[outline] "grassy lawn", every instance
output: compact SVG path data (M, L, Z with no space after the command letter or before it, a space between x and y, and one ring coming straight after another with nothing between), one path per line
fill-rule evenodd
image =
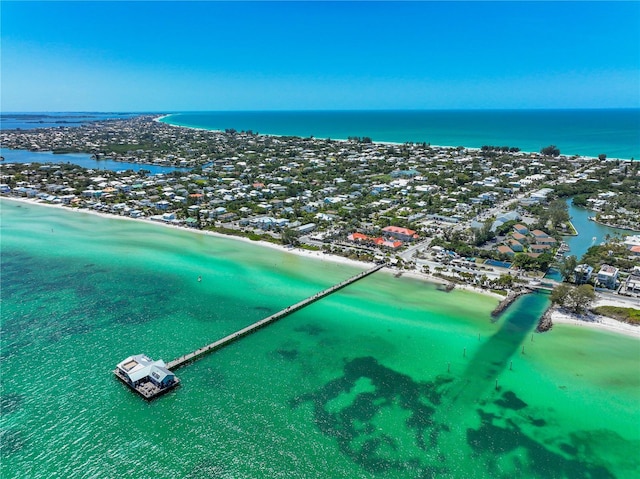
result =
M633 308L629 308L613 306L600 306L592 310L596 313L605 316L613 318L619 321L637 325L640 325L640 310Z

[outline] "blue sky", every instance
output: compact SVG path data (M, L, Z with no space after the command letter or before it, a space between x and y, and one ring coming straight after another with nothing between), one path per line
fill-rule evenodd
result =
M640 107L640 2L612 2L258 2L14 2L2 0L1 14L1 110L7 111L138 111L332 109L552 108L597 108Z

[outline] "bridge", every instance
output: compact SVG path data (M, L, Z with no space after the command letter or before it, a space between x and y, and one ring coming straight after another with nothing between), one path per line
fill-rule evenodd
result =
M258 321L244 328L214 342L199 348L189 353L179 357L166 364L167 369L173 370L181 367L200 358L204 355L219 349L270 324L303 308L317 301L382 269L385 265L377 265L333 286L317 293L299 302L287 307L268 317Z

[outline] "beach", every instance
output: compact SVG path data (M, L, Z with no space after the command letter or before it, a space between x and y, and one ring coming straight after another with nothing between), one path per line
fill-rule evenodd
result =
M551 318L554 324L566 324L578 327L585 327L621 334L640 339L640 326L625 323L605 316L590 313L579 315L562 309L554 308L551 314ZM607 299L600 299L594 302L593 307L604 306L608 306L631 307L629 303Z
M426 143L433 145L451 145L454 149L459 145L469 148L479 148L484 145L507 145L518 148L522 151L537 152L549 143L557 145L563 154L596 158L604 151L609 159L640 158L640 145L636 134L639 117L636 110L482 110L328 111L239 111L186 112L171 114L162 119L162 123L207 130L221 130L231 128L271 135L342 139L353 137L370 137L374 142L403 144L407 142Z
M52 208L58 208L79 213L89 214L105 218L141 222L158 226L186 231L191 233L237 241L294 255L343 265L364 270L373 267L374 263L358 261L340 256L317 251L311 251L295 247L280 245L265 241L254 241L244 237L223 234L216 232L185 227L161 221L156 221L145 218L133 218L85 209L75 209L56 204L52 204L29 199L12 197L1 199L4 200L32 204ZM580 316L565 310L561 311L554 307L552 314L552 319L554 323L588 327L640 338L640 328L609 318L599 315L592 315ZM440 285L448 284L447 280L433 275L413 270L401 270L387 266L380 272L392 275L400 275ZM455 284L456 289L484 295L500 301L504 299L503 295L484 289L465 284ZM605 300L599 300L594 306L606 305L629 306L625 303Z

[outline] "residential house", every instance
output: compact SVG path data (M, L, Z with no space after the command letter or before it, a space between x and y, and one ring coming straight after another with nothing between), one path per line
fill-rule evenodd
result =
M539 238L546 238L550 236L545 232L541 230L536 230L538 229L531 231L531 233L536 239L537 240Z
M514 226L514 230L519 234L523 235L527 235L529 232L529 230L527 226L519 223Z
M549 245L553 247L557 242L554 238L550 237L539 237L541 238L537 238L537 243L540 244L545 244Z
M574 270L574 277L575 283L579 285L587 283L591 278L594 268L589 265L585 264L578 264Z
M524 247L521 243L514 239L511 239L507 241L509 247L515 252L522 252L524 251Z
M529 237L524 234L518 232L514 232L516 233L513 233L512 238L522 244L528 243L529 241Z
M611 265L603 264L599 271L597 275L597 280L598 284L605 287L609 289L615 289L619 270Z
M529 246L529 248L531 252L538 253L542 253L547 252L551 250L551 246L547 244L534 244Z
M497 247L497 251L501 254L505 254L512 257L516 254L515 253L509 246L501 245L500 245Z

